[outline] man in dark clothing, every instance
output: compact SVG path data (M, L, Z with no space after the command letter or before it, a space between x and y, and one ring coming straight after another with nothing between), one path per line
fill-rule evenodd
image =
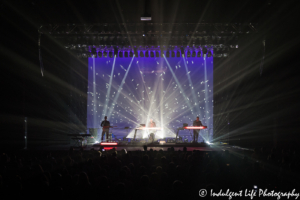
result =
M193 137L193 142L198 142L198 138L200 130L201 129L196 130L198 129L194 130L193 129L193 133L194 137L193 135L194 139ZM196 119L193 123L193 126L203 126L201 120L200 122L198 115Z
M108 140L109 130L110 126L110 122L108 121L107 120L107 116L105 116L104 121L101 122L101 127L103 127L102 135L101 139L103 142L103 137L105 133L106 136L106 143Z
M153 130L151 130L151 133L149 135L149 142L154 142L155 136L155 131ZM154 119L150 119L149 125L148 126L149 128L154 127L156 127L156 125L154 121L152 120Z

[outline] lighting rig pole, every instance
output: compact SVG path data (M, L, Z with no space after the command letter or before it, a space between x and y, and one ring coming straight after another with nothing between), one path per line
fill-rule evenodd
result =
M25 145L24 149L27 149L27 118L26 116L24 121L25 125L25 133L24 137L25 141Z
M229 113L227 116L227 144L229 144L229 130L230 132L229 128L230 124L229 117Z

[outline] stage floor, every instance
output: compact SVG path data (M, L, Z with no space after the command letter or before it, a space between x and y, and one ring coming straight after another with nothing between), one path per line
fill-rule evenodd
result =
M179 150L183 151L183 148L186 147L187 151L195 151L193 150L202 151L226 151L224 150L233 151L252 151L252 149L244 148L236 146L234 146L226 144L212 144L208 146L204 146L199 144L194 144L188 143L190 144L169 144L159 145L161 144L153 145L147 145L147 150L153 149L155 151L163 150L164 151L168 151L172 146L174 149L174 151L179 151ZM144 146L145 144L134 145L126 144L128 145L125 144L121 145L105 145L107 146L101 145L104 149L104 151L114 148L118 151L121 151L122 149L126 149L126 151L144 151ZM59 144L61 145L50 145L36 146L29 149L36 150L68 150L72 147L76 150L78 150L82 148L80 147L76 147L69 144L64 144L66 145ZM84 151L85 150L90 150L92 149L96 150L100 150L100 144L89 144L86 146L82 147Z

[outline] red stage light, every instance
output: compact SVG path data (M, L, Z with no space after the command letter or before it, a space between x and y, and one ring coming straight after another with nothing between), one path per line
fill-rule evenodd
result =
M117 143L113 142L115 143L103 142L105 143L101 143L101 145L117 145Z
M184 127L184 129L206 129L206 127L204 126L197 127L193 126L194 127Z

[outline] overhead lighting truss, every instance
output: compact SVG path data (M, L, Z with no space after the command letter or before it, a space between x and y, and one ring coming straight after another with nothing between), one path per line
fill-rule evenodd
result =
M111 24L106 23L102 24L92 24L88 25L78 24L56 25L44 25L39 28L40 35L46 34L51 35L67 48L76 51L77 55L83 58L91 56L96 57L110 57L113 55L120 57L130 57L134 56L149 57L157 57L165 55L161 49L168 50L165 57L179 57L185 52L188 57L200 57L205 55L216 57L228 57L230 49L235 49L239 47L238 43L240 35L247 34L253 34L257 33L256 24L214 23L131 23ZM214 53L209 53L211 49ZM111 54L108 52L114 52Z

